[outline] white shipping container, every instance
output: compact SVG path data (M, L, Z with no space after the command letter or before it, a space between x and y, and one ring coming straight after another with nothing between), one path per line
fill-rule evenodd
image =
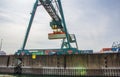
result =
M0 55L5 55L7 54L3 51L0 51Z

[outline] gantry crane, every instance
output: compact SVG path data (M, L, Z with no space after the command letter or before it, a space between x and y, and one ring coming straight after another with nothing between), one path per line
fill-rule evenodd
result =
M29 50L25 49L25 48L27 41L30 31L33 21L36 11L38 6L42 5L48 13L52 19L52 21L50 23L50 27L52 28L53 32L48 34L48 38L51 39L63 39L63 41L60 49L63 50L69 50L69 49L73 50L77 50L78 48L78 47L75 35L73 34L69 34L67 29L66 26L64 15L61 3L61 0L36 0L36 1L35 3L32 11L30 20L28 26L24 40L23 44L21 49L16 52L16 54L20 55L21 54L25 55L24 54L30 55L28 54L30 54ZM76 47L77 48L73 48L71 45L71 43L75 43ZM57 13L57 12L54 5L53 4L54 2L57 7L57 9L59 13Z
M120 52L120 41L115 41L114 43L113 41L112 47L112 51L115 52L115 51Z

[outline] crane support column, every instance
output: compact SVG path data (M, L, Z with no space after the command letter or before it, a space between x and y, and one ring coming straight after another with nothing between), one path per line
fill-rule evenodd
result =
M68 48L71 48L69 37L69 36L66 26L64 15L62 7L61 0L58 0L59 10L61 15L64 28L64 32L65 30L67 40Z
M22 51L24 51L28 37L32 24L35 14L38 4L38 0L36 0L36 2L35 3L32 11L30 20L28 26L24 40L22 48Z

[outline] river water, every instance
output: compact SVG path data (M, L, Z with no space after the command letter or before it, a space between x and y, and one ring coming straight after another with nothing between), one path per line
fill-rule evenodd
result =
M68 76L53 76L49 75L51 76L47 75L14 75L4 74L0 74L0 77L70 77Z

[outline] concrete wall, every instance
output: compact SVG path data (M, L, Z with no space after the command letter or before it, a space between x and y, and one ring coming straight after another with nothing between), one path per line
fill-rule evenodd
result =
M7 56L0 56L0 72L7 72L14 73L14 67L16 66L18 58L21 58L22 60L22 73L25 74L48 74L53 75L51 74L58 75L89 75L97 75L101 76L100 75L120 76L120 53L115 53L111 54L84 54L68 55L51 55L53 56L45 55L47 56L43 55L42 56L38 55L37 54L36 59L32 59L32 56L13 56L15 55Z

